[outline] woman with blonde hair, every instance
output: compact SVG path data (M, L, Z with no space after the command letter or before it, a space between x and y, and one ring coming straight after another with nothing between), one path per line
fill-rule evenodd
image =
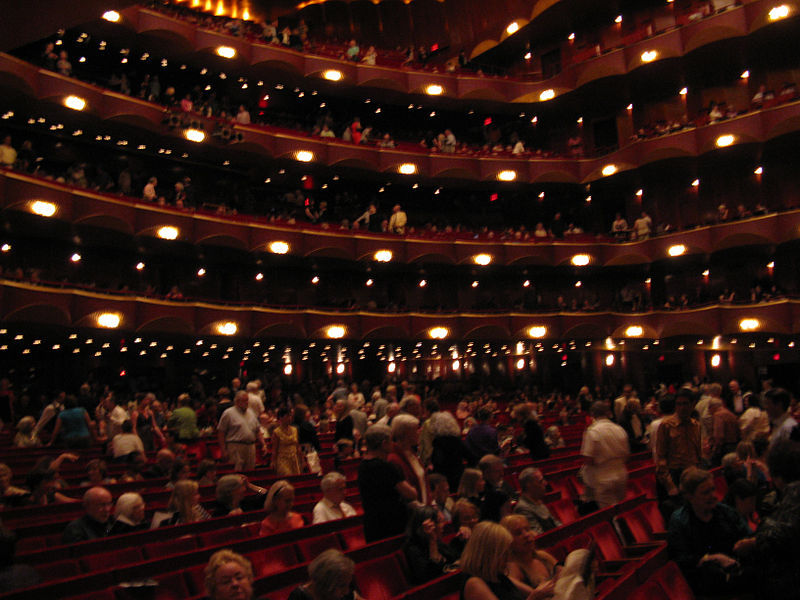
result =
M546 552L537 549L535 543L535 536L526 517L522 515L510 515L503 518L500 524L507 529L512 536L508 568L508 575L519 584L527 586L528 591L536 593L535 598L543 598L552 593L554 584L553 578L557 561L553 556Z
M471 502L480 508L482 501L481 499L485 488L485 481L481 470L472 468L465 468L461 477L457 491L457 495L458 499L465 499Z
M167 506L167 511L157 511L153 517L151 529L163 526L189 523L206 520L211 518L209 514L200 503L199 487L196 481L188 480L180 480L175 485Z
M260 535L263 536L293 529L303 528L304 524L301 514L291 511L295 495L293 486L287 480L279 480L270 487L264 506L268 513L267 517L261 522Z
M508 530L496 523L488 522L480 522L474 528L460 559L461 570L467 576L462 587L461 596L462 600L523 600L527 597L506 574L512 537Z
M228 549L223 549L212 555L205 569L205 587L210 600L253 600L253 583L254 577L251 562L243 556Z

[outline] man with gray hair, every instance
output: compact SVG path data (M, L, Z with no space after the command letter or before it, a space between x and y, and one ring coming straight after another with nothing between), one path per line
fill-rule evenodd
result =
M234 406L225 410L220 419L218 427L218 438L221 451L221 456L224 461L232 460L235 471L250 470L254 469L256 456L255 443L259 442L265 455L267 450L265 441L262 435L257 415L249 407L249 392L240 389L236 394L234 400Z
M259 392L260 386L259 382L254 380L247 383L246 385L246 389L248 396L248 406L258 418L259 416L265 412L265 408Z
M609 410L606 402L598 401L591 406L591 414L594 421L584 432L580 454L586 459L581 470L585 487L585 500L590 501L595 500L599 508L604 508L620 502L625 498L628 475L626 465L626 461L630 453L628 436L622 427L610 421L608 417Z
M561 525L560 521L553 516L543 501L547 488L547 483L541 471L536 468L530 467L523 470L519 476L520 496L513 513L522 515L527 519L534 534L538 535Z
M355 509L348 503L344 501L346 493L346 479L344 475L336 471L332 471L325 475L320 482L323 497L315 506L313 510L313 524L336 520L354 516L356 513Z
M493 454L487 454L480 459L478 463L479 468L483 474L483 478L488 488L504 492L511 498L516 497L516 492L503 478L505 466L503 460L499 457Z

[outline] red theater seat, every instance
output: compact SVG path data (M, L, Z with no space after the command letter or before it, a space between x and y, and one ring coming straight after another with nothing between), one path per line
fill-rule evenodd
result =
M246 556L251 560L255 577L258 578L277 573L300 562L296 552L294 544L285 544L285 545L251 553Z
M343 546L347 550L351 550L362 547L367 544L366 543L364 536L363 528L359 526L338 533Z
M296 545L299 552L300 556L303 561L311 561L320 553L325 550L333 548L341 550L342 549L339 537L334 533L303 540L299 540Z
M396 554L387 556L357 564L354 578L356 586L362 596L371 600L389 600L404 593L409 587L396 556Z
M653 580L657 581L670 598L684 600L694 600L695 597L685 578L676 563L671 561L654 574Z
M90 572L109 569L121 565L131 564L142 560L142 553L140 548L128 548L108 552L89 555L81 558L81 562L87 572Z

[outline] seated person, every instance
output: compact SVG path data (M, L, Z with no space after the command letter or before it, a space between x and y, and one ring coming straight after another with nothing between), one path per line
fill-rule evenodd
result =
M554 584L554 578L557 560L549 553L536 549L535 534L528 524L527 519L521 515L511 515L504 518L501 523L512 535L508 568L509 577L529 587L531 592L536 592L539 597L546 597L547 592L552 592Z
M13 474L11 469L5 463L0 463L0 506L18 506L27 503L27 499L30 494L27 490L11 485L11 482Z
M100 486L117 483L115 478L108 477L108 467L105 461L98 459L93 459L87 463L87 468L88 480L82 481L80 485L83 486Z
M352 590L352 583L355 567L355 563L338 549L329 549L320 553L309 565L308 570L310 581L294 589L289 596L287 600L362 600L360 596Z
M463 471L457 492L458 499L464 499L473 503L477 508L482 504L482 498L485 488L485 483L483 475L479 469L468 468Z
M268 513L267 517L261 521L260 535L264 536L288 530L301 528L305 525L300 514L291 511L295 495L294 488L287 480L279 480L271 486L267 495L264 506Z
M133 423L129 420L125 420L121 426L121 433L116 434L111 441L111 452L115 462L120 462L125 460L134 452L140 452L144 453L144 448L142 440L137 434L133 433Z
M253 600L253 572L251 562L243 556L228 549L224 549L217 552L212 555L205 569L205 587L209 600Z
M502 518L511 514L513 510L512 499L506 492L498 489L491 489L486 492L480 511L480 517L482 521L487 520L499 523Z
M479 510L473 503L466 499L460 499L455 504L453 510L453 523L458 532L455 537L450 542L450 547L459 555L460 555L471 535L472 530L479 521Z
M42 445L42 443L35 428L36 420L31 416L26 416L21 418L17 425L17 433L14 438L14 446L18 448L38 447Z
M320 483L323 497L315 506L313 510L313 524L336 520L354 516L356 513L355 509L348 503L344 501L346 493L346 479L343 474L333 471L324 476Z
M668 548L670 556L677 563L694 592L699 595L720 595L744 590L746 581L736 574L740 563L732 556L734 545L740 540L748 536L749 532L744 519L733 509L718 502L712 473L690 466L681 473L680 488L687 503L672 514L668 528Z
M191 480L181 480L176 483L174 487L165 511L156 511L151 522L151 528L196 522L212 518L199 502L200 498L198 483Z
M56 473L50 469L35 469L26 476L26 484L31 493L26 499L26 503L30 505L44 506L55 503L75 502L75 500L57 491L58 487L58 481Z
M461 557L460 564L464 577L464 581L460 596L462 600L522 600L529 596L524 589L511 579L507 574L512 536L507 529L496 523L482 522L476 525Z
M450 496L450 489L448 481L446 477L440 473L431 473L428 477L429 484L431 489L431 495L433 499L432 505L436 508L444 519L447 524L453 521L453 508L455 504L454 500Z
M106 537L110 534L113 523L110 518L113 504L112 494L106 489L101 487L92 487L83 495L83 506L86 513L69 523L62 535L62 543L71 543Z
M111 534L123 534L143 530L148 528L145 511L146 507L144 500L140 494L131 492L121 494L117 501L114 510L114 514L115 520L111 529Z
M518 477L521 491L519 500L514 509L514 513L526 517L535 536L561 525L560 521L554 517L543 501L547 491L547 483L541 471L536 468L530 467L523 470Z
M457 555L442 540L442 530L445 523L438 511L433 506L419 506L412 511L407 528L403 549L412 583L418 585L436 578L444 573L448 567L456 561Z
M756 512L757 490L756 485L744 478L739 478L732 482L728 487L727 493L723 499L723 503L735 509L738 514L744 519L750 531L755 531L759 522L759 518Z
M217 484L217 470L216 463L210 459L203 459L198 464L196 468L196 475L199 487L208 486Z

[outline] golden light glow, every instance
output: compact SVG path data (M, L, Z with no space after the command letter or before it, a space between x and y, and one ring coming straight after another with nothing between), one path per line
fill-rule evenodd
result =
M492 263L493 258L491 254L481 253L473 256L473 262L478 265L482 266L486 266Z
M396 370L396 366L395 362L391 361L387 364L387 371L390 373L394 373Z
M283 241L272 241L268 246L269 251L276 254L285 254L289 252L290 247L288 243Z
M295 153L295 157L297 161L304 162L310 162L313 160L314 156L313 152L305 150L300 150Z
M86 106L86 101L84 98L74 95L70 95L65 97L63 102L64 106L73 110L80 111L84 110Z
M729 146L733 144L735 140L735 136L730 134L720 135L716 140L716 146L721 148Z
M171 226L161 226L157 231L157 236L162 239L169 240L174 240L178 238L179 232L178 228Z
M452 363L452 370L455 371L459 370L459 369L461 365L459 360L453 360Z
M441 95L444 91L444 89L441 85L437 84L431 84L426 86L425 90L426 94L430 95L435 96Z
M742 72L740 76L741 79L747 79L750 77L750 73L749 70L746 70Z
M512 35L518 31L519 29L519 24L515 21L511 23L506 27L506 32L508 35Z
M605 166L604 166L601 172L603 176L610 176L616 173L618 169L616 165L614 164L609 164Z
M719 354L714 354L711 358L710 363L712 367L716 368L720 366L721 362L721 358Z
M121 316L117 313L102 313L97 316L96 321L99 326L105 328L113 329L119 327L121 320Z
M450 331L447 328L439 326L440 327L434 327L429 329L428 334L430 338L435 339L443 339L447 337Z
M683 87L679 92L680 95L682 96L686 96L688 93L688 89L687 87Z
M330 69L323 72L323 78L330 81L339 81L343 78L343 74L341 71L334 69Z
M539 100L542 101L547 101L552 100L555 96L555 91L552 89L549 89L542 91L539 96Z
M605 363L607 367L611 367L614 365L615 359L614 355L612 354L608 354L605 359Z
M345 365L342 363L338 363L336 367L336 373L340 375L344 373L345 369Z
M205 138L205 134L202 130L190 128L184 131L184 136L187 140L198 143L203 142Z
M287 365L286 363L283 370L284 374L284 375L288 376L292 374L293 368L291 363L287 363Z
M790 12L790 6L783 4L785 5L779 5L774 7L769 11L768 16L770 21L774 21L778 20L783 19L789 16Z
M386 263L391 261L393 257L393 252L390 250L383 249L385 250L379 250L375 252L373 256L374 260L378 262L382 262Z
M416 164L412 163L402 163L398 169L399 173L407 175L412 175L417 172L417 168Z
M338 325L334 325L327 328L326 332L326 336L331 339L340 339L344 337L346 330L344 326Z
M216 50L217 55L224 58L229 59L233 59L236 55L236 51L233 47L227 46L219 46Z
M114 23L119 22L121 16L118 12L113 10L110 10L103 13L102 18L107 21Z
M528 328L527 332L529 337L537 339L544 338L547 333L547 327L542 325L535 325L537 326L532 326Z
M650 50L642 53L641 58L642 62L648 63L653 61L657 58L658 54L657 50Z
M52 217L56 212L57 207L54 203L43 201L38 200L30 203L30 208L31 212L40 216L47 217Z
M572 265L577 266L585 266L589 264L592 258L587 254L575 254L571 259Z
M238 330L238 324L232 321L222 322L217 324L215 330L221 335L231 336L236 334Z
M668 252L669 256L676 257L685 254L687 249L685 245L681 244L676 244L668 248Z
M517 175L516 171L512 170L502 170L497 175L497 179L501 181L505 181L507 182L515 180Z
M643 335L644 331L642 327L637 325L631 325L625 330L626 337L640 337Z
M762 175L763 173L763 167L759 166L754 170L754 174L758 175Z
M759 320L754 318L746 318L739 321L739 326L742 331L753 331L758 329L761 325Z
M696 188L699 187L700 183L700 179L696 179L692 181L691 185Z
M521 358L516 361L516 366L517 370L521 370L524 368L525 364L525 360Z

